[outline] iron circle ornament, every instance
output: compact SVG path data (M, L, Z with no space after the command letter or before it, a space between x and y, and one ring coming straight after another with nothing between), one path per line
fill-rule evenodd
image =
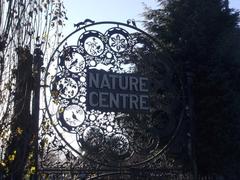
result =
M46 111L56 134L57 134L59 139L74 156L106 166L125 167L132 167L140 165L150 161L160 156L169 146L175 137L182 122L184 109L184 94L182 84L173 64L167 55L162 53L160 43L147 33L131 25L117 22L97 22L78 28L66 37L59 45L56 49L46 65L44 80L44 92ZM92 92L92 96L89 95L89 86L98 86L100 88ZM116 108L109 108L106 104L110 97L112 105ZM90 82L91 75L95 78ZM92 106L89 109L89 101ZM111 80L107 80L110 76ZM54 114L52 109L55 109ZM105 108L98 108L101 106Z

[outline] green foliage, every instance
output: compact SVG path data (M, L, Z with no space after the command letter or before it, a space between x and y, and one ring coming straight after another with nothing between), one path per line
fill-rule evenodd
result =
M161 41L165 48L164 50L170 54L176 64L182 71L186 70L185 65L188 63L193 74L193 84L192 84L194 104L193 103L195 126L196 124L196 152L199 171L205 173L224 173L227 177L231 171L232 176L237 175L240 165L238 161L240 160L240 135L239 131L240 125L239 119L240 115L240 54L239 50L240 46L240 31L238 25L238 13L228 8L226 1L220 0L159 0L160 9L146 11L145 16L148 21L146 24L147 29L157 38Z
M197 146L198 146L199 165L203 171L216 171L219 173L229 169L233 164L236 170L239 166L240 152L239 154L240 147L239 141L240 135L239 131L240 125L239 119L240 115L240 82L239 78L240 74L240 64L239 60L240 54L238 50L240 47L240 30L233 30L220 36L216 44L215 49L211 56L212 60L211 65L203 81L199 81L198 89L195 88L195 100L199 103L196 103L197 126L198 142ZM211 165L206 166L207 162ZM205 158L204 154L207 155Z

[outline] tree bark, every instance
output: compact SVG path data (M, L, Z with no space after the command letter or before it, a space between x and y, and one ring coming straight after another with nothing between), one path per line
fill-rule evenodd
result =
M11 128L11 134L10 141L7 148L6 156L6 160L8 168L7 173L7 179L12 179L17 180L23 179L24 173L28 158L29 154L32 149L34 138L34 133L33 122L32 117L30 111L30 107L32 87L32 65L33 57L28 49L21 47L17 49L18 59L18 64L16 72L16 85L14 101L14 111L12 119Z

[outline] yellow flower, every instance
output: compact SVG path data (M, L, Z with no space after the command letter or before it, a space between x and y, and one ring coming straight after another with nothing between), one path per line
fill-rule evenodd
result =
M15 155L13 154L14 155L9 155L8 158L9 161L13 161L15 159Z
M23 132L23 130L19 127L17 127L16 131L18 135L21 135Z
M30 173L33 174L36 172L36 169L33 165L30 169Z
M60 108L59 111L59 113L63 113L64 112L64 108Z
M6 165L3 161L0 161L0 165L3 167L7 166Z

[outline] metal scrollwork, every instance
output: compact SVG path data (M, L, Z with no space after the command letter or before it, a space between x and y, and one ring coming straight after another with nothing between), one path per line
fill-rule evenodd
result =
M157 42L152 37L135 27L126 24L111 22L102 22L90 24L78 29L69 35L59 46L46 65L46 69L44 81L45 104L47 108L47 113L58 139L62 142L66 152L71 152L72 156L79 159L84 159L108 166L120 166L127 167L140 165L158 157L170 143L175 135L181 123L182 113L183 95L181 86L175 85L176 78L176 74L172 68L169 60L164 56L162 56ZM87 69L97 69L117 73L137 73L142 75L148 77L151 91L149 95L151 108L149 113L140 113L104 112L97 110L87 110L86 105L87 83Z

